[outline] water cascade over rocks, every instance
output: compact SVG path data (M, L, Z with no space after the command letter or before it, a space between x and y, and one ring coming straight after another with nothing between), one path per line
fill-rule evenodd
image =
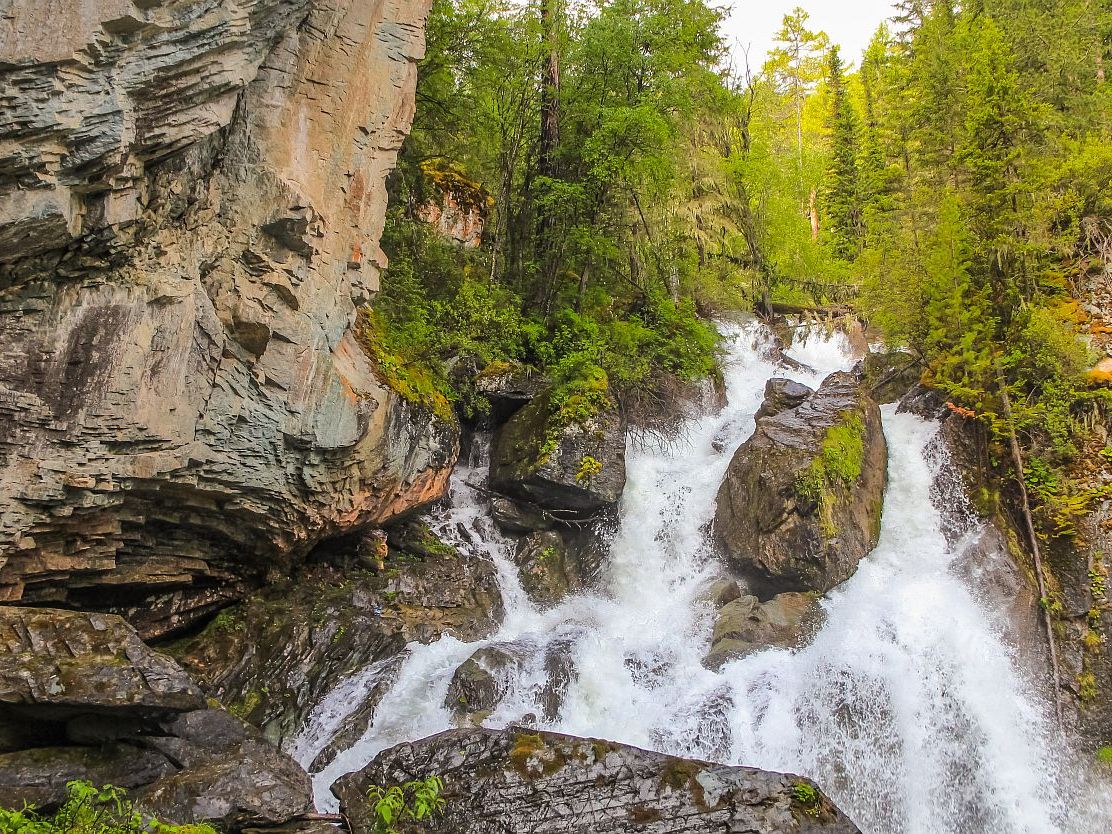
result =
M1035 675L1021 671L1002 616L974 587L959 563L980 526L970 514L948 545L931 485L955 477L936 438L937 424L885 405L881 413L890 457L880 542L849 579L826 595L804 646L763 649L722 663L708 664L715 614L710 588L724 573L711 540L716 495L735 450L751 435L769 377L788 377L816 389L826 376L854 364L844 337L802 333L790 350L793 370L773 363L769 332L756 323L724 326L730 352L724 372L729 404L717 414L691 417L680 440L648 448L631 442L627 456L627 483L604 574L591 591L572 595L544 611L529 602L511 558L514 544L499 533L489 515L489 497L471 487L486 476L485 460L457 467L449 507L431 522L439 534L475 559L492 559L498 570L506 616L492 638L469 645L447 636L428 646L412 646L400 667L372 667L343 682L317 706L290 751L308 768L359 704L361 694L394 676L365 735L312 774L319 807L337 807L329 788L340 776L362 768L384 749L471 721L495 728L519 723L578 736L599 737L679 756L798 773L814 779L863 830L872 834L982 834L986 832L1085 832L1107 830L1112 813L1084 794L1083 784L1053 727ZM482 710L461 711L448 692L473 692Z

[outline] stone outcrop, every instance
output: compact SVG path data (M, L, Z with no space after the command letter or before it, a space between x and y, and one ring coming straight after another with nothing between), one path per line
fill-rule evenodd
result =
M491 409L491 418L496 425L500 425L526 404L541 394L549 387L549 380L535 369L522 363L493 363L482 370L475 378L475 389L489 402Z
M808 780L795 776L676 758L610 742L516 729L501 731L474 729L451 731L384 751L367 767L340 780L334 790L356 834L369 834L373 829L373 813L366 795L369 784L388 786L431 775L443 777L444 813L424 822L424 831L458 834L526 831L595 834L636 831L681 834L732 832L755 834L826 832L850 834L859 830Z
M413 115L413 90L429 0L282 0L41 3L17 0L0 19L0 405L0 599L123 612L149 637L171 632L212 613L273 575L282 575L320 539L382 522L442 495L458 448L457 429L410 406L380 382L357 337L356 310L377 290L388 173Z
M213 822L228 830L284 823L311 808L308 775L289 757L264 740L258 731L223 710L209 708L200 689L170 657L150 650L127 623L116 615L0 606L0 807L22 807L23 803L51 806L64 800L67 781L77 779L123 787L147 811L172 822Z
M868 388L871 397L880 404L885 404L899 401L914 387L918 384L922 375L922 362L914 355L901 351L876 352L871 350L862 359L862 371L865 384Z
M790 648L801 646L809 636L816 632L823 618L817 599L812 593L789 593L778 594L763 604L753 595L739 595L724 604L716 614L710 652L703 663L715 671L727 662L769 647Z
M735 453L718 496L714 525L728 563L762 600L784 592L825 592L849 577L878 540L886 475L886 448L878 407L864 391L856 374L835 372L802 404L761 417L752 436Z
M224 612L199 635L169 648L211 695L263 731L270 740L287 748L312 708L346 677L377 664L381 666L401 657L408 642L430 643L446 633L468 643L487 636L497 627L502 607L494 564L465 556L439 541L424 525L410 524L405 532L392 533L391 540L410 543L404 552L392 547L382 571L344 570L318 566L292 580L258 592L239 605ZM358 692L366 704L350 716L341 735L359 737L371 718L381 692L372 686ZM340 560L343 554L331 553L330 558Z
M490 468L490 486L494 490L538 505L542 508L567 514L590 514L617 505L625 485L625 426L616 406L601 409L589 417L557 426L551 426L551 392L546 392L522 408L498 431L493 443Z

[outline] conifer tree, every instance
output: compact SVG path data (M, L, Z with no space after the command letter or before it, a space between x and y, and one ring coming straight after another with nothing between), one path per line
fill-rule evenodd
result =
M831 137L831 159L825 196L828 218L828 231L832 249L838 257L851 259L859 249L862 232L862 218L859 187L858 154L858 132L857 117L847 93L844 71L838 48L833 46L828 55L827 80L831 103L829 122Z

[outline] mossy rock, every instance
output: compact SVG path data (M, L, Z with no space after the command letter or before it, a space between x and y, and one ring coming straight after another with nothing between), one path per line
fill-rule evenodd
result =
M550 510L586 516L617 504L625 486L625 425L611 397L604 396L605 405L597 410L587 407L563 410L570 421L565 422L557 416L562 412L554 406L554 392L550 390L521 409L498 431L493 444L490 469L492 489Z
M718 496L714 526L730 568L748 581L752 590L763 600L784 592L825 592L850 577L859 562L877 544L887 473L887 450L878 406L868 395L858 374L835 373L811 396L797 406L761 418L752 437L736 452Z

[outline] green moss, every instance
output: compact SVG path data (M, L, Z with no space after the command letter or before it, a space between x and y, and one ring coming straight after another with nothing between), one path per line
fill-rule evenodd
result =
M245 623L245 618L242 610L224 609L213 619L209 627L213 633L239 631L243 630Z
M515 735L514 744L509 757L514 768L523 778L534 779L540 776L548 776L560 770L566 763L566 757L558 750L547 746L543 738L538 734L522 734Z
M588 365L575 368L576 373L555 386L546 400L547 414L543 444L539 450L538 462L542 464L556 451L563 433L568 427L586 424L604 410L613 406L609 391L609 380L605 371L596 365Z
M1096 679L1094 674L1087 669L1077 676L1077 681L1079 698L1084 704L1093 701L1099 693Z
M243 720L247 720L248 716L252 714L262 702L263 694L258 690L251 689L246 692L241 700L234 701L228 705L228 712Z
M800 495L818 505L821 529L826 537L833 537L837 532L833 514L838 498L838 493L849 489L860 479L863 470L865 449L865 424L860 414L846 411L839 422L829 428L821 444L819 453L808 468L797 478L796 489Z
M806 782L798 781L793 784L792 791L792 795L795 802L808 814L812 816L818 816L821 808L821 794L814 786Z
M1106 746L1098 749L1096 753L1096 760L1100 763L1112 767L1112 746Z
M361 312L357 332L360 344L371 361L381 382L393 390L407 402L431 412L444 421L454 423L456 418L448 397L449 389L446 382L439 380L419 358L406 356L396 348L388 330L386 319L367 307Z

